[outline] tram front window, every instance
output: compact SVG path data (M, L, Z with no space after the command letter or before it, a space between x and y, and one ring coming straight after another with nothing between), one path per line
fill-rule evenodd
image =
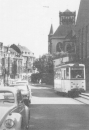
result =
M71 70L71 79L84 79L84 70Z

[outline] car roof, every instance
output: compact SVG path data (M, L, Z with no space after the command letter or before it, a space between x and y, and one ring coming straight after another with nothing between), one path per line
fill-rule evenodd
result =
M0 91L10 91L14 93L17 93L18 89L17 89L13 87L9 87L5 86L6 87L0 87Z

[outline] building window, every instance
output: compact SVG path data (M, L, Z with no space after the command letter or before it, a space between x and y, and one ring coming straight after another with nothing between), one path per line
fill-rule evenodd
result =
M72 42L68 44L67 42L66 48L66 52L71 53L75 53L75 47L74 43L73 44Z

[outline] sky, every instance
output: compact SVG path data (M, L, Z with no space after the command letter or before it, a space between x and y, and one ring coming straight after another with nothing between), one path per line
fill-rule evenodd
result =
M14 44L18 45L19 44L26 47L32 52L34 53L35 57L38 57L44 54L48 53L48 35L50 31L51 23L53 26L54 33L59 25L59 11L64 11L67 9L69 9L71 11L76 11L77 14L79 8L80 0L0 0L0 42L3 42L3 45L9 45Z

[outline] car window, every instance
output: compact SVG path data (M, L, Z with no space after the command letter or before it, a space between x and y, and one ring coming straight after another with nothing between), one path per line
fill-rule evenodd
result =
M13 103L15 102L14 94L12 92L8 91L0 91L0 102L4 102Z

